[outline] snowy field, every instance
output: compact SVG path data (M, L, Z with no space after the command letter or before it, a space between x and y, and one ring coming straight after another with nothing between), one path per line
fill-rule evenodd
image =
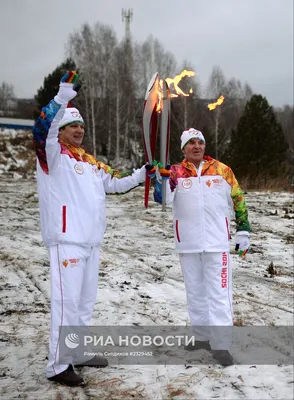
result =
M0 338L1 344L0 367L0 399L146 399L150 400L163 399L293 399L293 365L234 365L226 368L209 364L211 354L201 349L205 363L194 365L112 365L102 370L87 367L79 371L87 385L82 388L70 388L47 381L45 372L49 331L49 302L50 296L49 265L47 253L41 241L35 179L13 179L3 172L0 176L0 224L1 236L0 249L1 315ZM93 317L92 325L186 325L188 321L185 291L178 258L174 251L170 208L164 213L152 200L148 211L143 207L143 188L139 188L123 196L107 196L108 224L101 256L99 291ZM252 252L245 261L233 254L233 277L235 324L272 326L293 325L293 245L294 241L293 222L293 195L288 193L249 192L246 197L253 232L251 236Z

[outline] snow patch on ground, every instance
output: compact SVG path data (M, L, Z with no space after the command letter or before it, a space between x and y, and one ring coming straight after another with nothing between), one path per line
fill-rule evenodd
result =
M40 237L38 205L35 178L16 180L10 175L1 174L0 179L0 225L1 235L0 250L1 314L0 337L2 346L0 359L1 381L1 396L6 399L126 399L293 399L293 365L234 365L227 368L207 363L194 365L112 365L102 370L85 368L80 371L88 386L82 388L67 388L48 381L44 374L48 348L50 305L50 288L48 255ZM151 201L150 208L146 210L143 205L143 188L139 188L123 196L107 196L108 224L101 254L99 290L92 325L188 325L185 289L178 258L174 251L171 209L162 212L161 207ZM251 192L246 195L252 229L252 252L245 261L232 254L235 321L239 325L293 325L293 216L293 196L288 193ZM202 356L210 361L210 353L200 350Z

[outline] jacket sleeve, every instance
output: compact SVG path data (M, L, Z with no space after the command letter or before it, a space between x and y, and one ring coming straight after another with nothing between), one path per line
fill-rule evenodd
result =
M105 164L97 162L97 164L101 171L104 188L105 192L109 194L121 193L125 193L136 187L141 183L145 181L146 177L146 172L145 165L138 169L134 169L133 172L129 171L121 174L118 170L115 170Z
M58 164L58 158L60 154L60 146L58 142L58 124L64 113L66 105L59 105L52 99L47 106L43 107L40 115L36 121L33 129L34 143L37 157L43 171L48 175Z
M230 184L231 188L231 199L232 199L235 216L236 226L236 231L245 231L250 232L250 225L248 219L248 213L244 195L234 174L231 169L227 166L226 177L226 181Z

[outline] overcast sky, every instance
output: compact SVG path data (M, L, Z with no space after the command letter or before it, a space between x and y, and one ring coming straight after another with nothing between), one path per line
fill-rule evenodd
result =
M166 50L174 54L178 63L188 60L192 63L201 83L205 85L213 67L219 64L227 79L234 77L250 84L254 92L264 94L272 105L293 104L293 0L101 0L50 0L46 2L35 0L0 0L0 83L4 81L13 85L15 94L21 98L29 98L34 96L38 88L43 85L43 79L64 61L66 44L70 33L80 29L83 23L87 22L91 25L98 21L112 26L120 40L124 34L124 26L121 16L121 8L132 8L134 13L131 29L133 39L141 43L151 34L160 41Z

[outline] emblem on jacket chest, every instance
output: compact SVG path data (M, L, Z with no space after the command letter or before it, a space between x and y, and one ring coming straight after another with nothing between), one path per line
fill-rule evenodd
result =
M84 168L79 164L75 164L74 168L76 172L76 173L81 174L85 173L84 172Z
M190 179L184 179L182 183L183 188L186 189L187 189L191 188L192 184L192 180Z
M218 179L217 178L210 180L210 179L205 182L208 187L211 187L213 185L214 188L217 188L222 186L223 182L223 180L222 179Z

